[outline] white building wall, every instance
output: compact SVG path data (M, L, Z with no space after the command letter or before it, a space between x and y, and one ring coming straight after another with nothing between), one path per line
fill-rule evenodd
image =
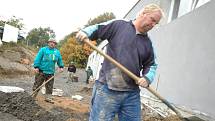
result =
M93 77L94 79L98 79L99 77L99 72L102 66L103 60L104 62L104 57L100 55L100 54L95 51L93 51L88 58L87 68L89 66L92 68L93 72ZM106 40L102 42L101 42L99 46L98 44L98 49L105 53L106 53L106 46L108 43L108 41Z
M215 26L214 22L215 18L215 14L212 13L215 9L215 1L209 1L203 3L199 8L198 4L200 4L201 0L198 1L196 9L190 9L182 15L182 13L180 17L176 18L168 23L161 26L160 27L149 32L150 36L154 42L157 54L158 61L159 67L158 65L157 77L151 86L157 87L158 78L159 76L158 91L164 98L178 106L183 106L189 109L195 110L208 115L214 119L209 121L215 120L215 104L214 106L215 98L215 93L214 89L215 81L214 71L215 65L215 49L213 45L215 45L214 37L213 36L215 32ZM178 11L181 11L182 6L180 6ZM168 6L163 4L162 4L162 6ZM137 11L135 7L134 11Z

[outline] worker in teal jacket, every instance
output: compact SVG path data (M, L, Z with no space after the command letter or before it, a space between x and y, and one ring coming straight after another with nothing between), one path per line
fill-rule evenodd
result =
M35 81L33 87L33 91L34 91L44 83L44 81L46 81L53 76L54 76L55 70L55 68L56 62L59 68L59 71L62 72L64 67L64 66L60 52L57 48L56 50L56 45L57 43L55 39L52 38L48 40L48 46L44 47L41 48L36 56L35 60L34 61L34 72L36 73L35 77ZM45 101L49 101L48 102L52 101L51 95L52 93L54 81L54 78L53 78L45 85L46 89L46 96ZM39 91L39 90L35 93L34 97L36 97Z

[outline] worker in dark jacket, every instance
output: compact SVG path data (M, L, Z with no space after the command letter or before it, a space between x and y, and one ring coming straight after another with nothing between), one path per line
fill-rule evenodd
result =
M76 72L76 68L74 64L74 62L71 62L68 67L68 78L67 83L70 81L74 82L72 81L74 81L74 77Z
M116 114L118 114L119 121L141 121L141 112L140 91L139 86L144 87L148 87L154 78L157 65L155 60L155 56L151 40L148 35L147 32L153 28L157 24L158 24L163 14L163 13L159 6L154 4L151 4L144 7L137 15L136 19L132 21L118 20L114 20L107 22L89 26L79 31L76 36L77 40L82 42L84 40L88 38L91 40L95 40L99 39L104 40L108 40L109 44L107 46L107 54L113 58L124 66L133 73L140 78L137 83L131 78L114 65L105 59L103 63L100 71L99 78L95 83L93 90L92 97L92 103L90 113L89 121L113 121Z

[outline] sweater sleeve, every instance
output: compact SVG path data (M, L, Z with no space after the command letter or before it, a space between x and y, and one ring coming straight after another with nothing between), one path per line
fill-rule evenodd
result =
M92 40L99 39L105 40L105 39L109 40L110 39L112 34L111 34L113 29L112 28L115 20L112 20L98 24L93 25L85 28L81 30L87 34L88 38Z
M61 68L65 67L64 66L64 65L61 54L60 55L60 51L58 51L59 55L59 60L58 58L57 65Z
M154 64L148 67L149 69L148 68L149 71L145 74L144 75L144 76L147 80L149 83L150 85L153 81L156 73L157 66L158 65L154 63Z
M41 63L41 61L43 57L43 52L44 48L41 48L36 56L34 60L34 64L33 67L35 68L39 68Z
M143 69L142 75L144 76L142 77L145 77L149 83L150 85L152 83L155 77L156 73L157 66L158 66L156 58L156 55L152 46L152 53L147 63L145 63L145 65Z

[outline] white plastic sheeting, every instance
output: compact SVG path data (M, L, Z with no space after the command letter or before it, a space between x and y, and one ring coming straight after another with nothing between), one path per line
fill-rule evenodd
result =
M18 92L24 92L24 89L20 88L21 87L9 86L0 86L0 91L7 93Z
M84 98L82 96L78 95L74 95L73 94L72 99L82 100Z
M57 96L63 96L63 90L54 88L52 94L52 95ZM46 87L42 87L41 91L43 95L44 94L45 94L46 89L44 88Z
M10 41L14 42L17 42L18 34L19 29L7 24L5 24L4 29L4 31L2 41L7 42L12 42Z

